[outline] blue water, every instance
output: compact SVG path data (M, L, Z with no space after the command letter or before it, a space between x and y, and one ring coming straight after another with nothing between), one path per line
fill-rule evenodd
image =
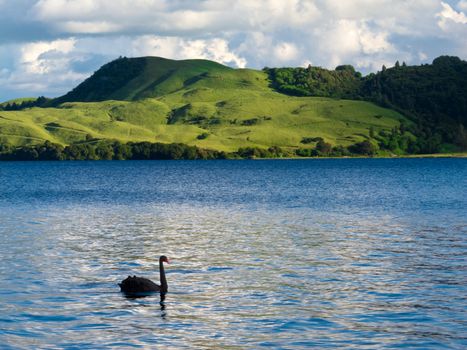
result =
M465 349L467 345L467 159L343 159L331 160L96 162L68 162L0 163L0 349L106 349L110 348L291 349L325 348L362 349ZM124 298L116 284L131 273L159 280L157 257L163 253L173 260L167 268L169 291L164 301L157 295L136 299Z

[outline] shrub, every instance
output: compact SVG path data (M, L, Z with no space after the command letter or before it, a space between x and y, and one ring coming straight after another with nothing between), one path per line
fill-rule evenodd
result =
M377 149L376 146L367 140L360 142L350 146L348 148L351 153L362 155L372 155L376 154Z

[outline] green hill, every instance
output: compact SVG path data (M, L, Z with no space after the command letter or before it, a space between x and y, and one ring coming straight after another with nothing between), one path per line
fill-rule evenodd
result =
M177 91L195 83L200 80L204 80L212 76L228 74L233 69L211 61L203 60L186 60L178 61L155 57L144 57L140 58L120 58L103 66L89 78L65 95L53 101L53 106L65 102L92 102L110 100L134 100L159 97Z
M12 147L40 144L48 141L62 145L94 143L100 140L116 140L122 142L143 142L180 143L218 151L233 152L246 147L265 149L278 146L288 154L312 155L312 150L319 150L319 154L328 154L330 148L346 148L360 142L366 141L380 152L404 153L415 144L416 138L411 130L416 125L397 111L379 106L371 102L338 98L351 96L351 90L361 83L354 84L361 77L347 66L340 67L332 78L334 86L327 91L344 91L343 95L337 97L329 93L331 97L289 96L278 90L268 70L234 69L207 60L187 60L177 61L154 57L138 58L120 58L105 65L86 80L64 96L51 100L40 98L34 107L34 101L26 100L23 105L4 106L0 113L0 144Z

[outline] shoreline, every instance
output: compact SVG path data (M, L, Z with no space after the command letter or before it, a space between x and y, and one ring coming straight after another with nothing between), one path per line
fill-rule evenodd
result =
M462 159L467 158L467 153L441 153L439 154L402 155L400 156L355 156L351 157L347 156L339 157L280 157L260 158L256 157L246 158L223 158L201 159L119 159L92 159L72 160L68 159L60 160L46 160L42 159L28 160L14 159L4 160L0 159L0 164L4 162L79 162L96 162L107 161L105 162L114 161L118 162L133 161L200 161L222 160L233 161L253 160L255 161L270 160L327 160L334 159L332 160L349 159L444 159L455 158Z
M389 156L358 156L326 157L289 157L267 158L248 158L236 159L239 160L276 160L298 160L302 159L305 160L334 159L401 159L424 158L467 158L467 152L463 152L461 153L450 153L428 154L402 155L398 156L397 155Z

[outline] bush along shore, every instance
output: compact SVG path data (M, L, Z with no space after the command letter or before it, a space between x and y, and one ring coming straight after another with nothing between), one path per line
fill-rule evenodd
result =
M383 151L375 144L367 140L353 144L347 147L339 146L332 147L332 145L320 139L313 148L284 149L276 146L268 148L248 147L239 148L237 152L225 152L206 149L179 143L166 144L162 143L138 142L122 143L118 141L98 140L94 142L81 143L64 146L47 141L43 144L18 147L6 145L0 145L0 161L34 161L85 160L198 160L223 159L283 158L326 157L362 157L385 156L389 155Z

